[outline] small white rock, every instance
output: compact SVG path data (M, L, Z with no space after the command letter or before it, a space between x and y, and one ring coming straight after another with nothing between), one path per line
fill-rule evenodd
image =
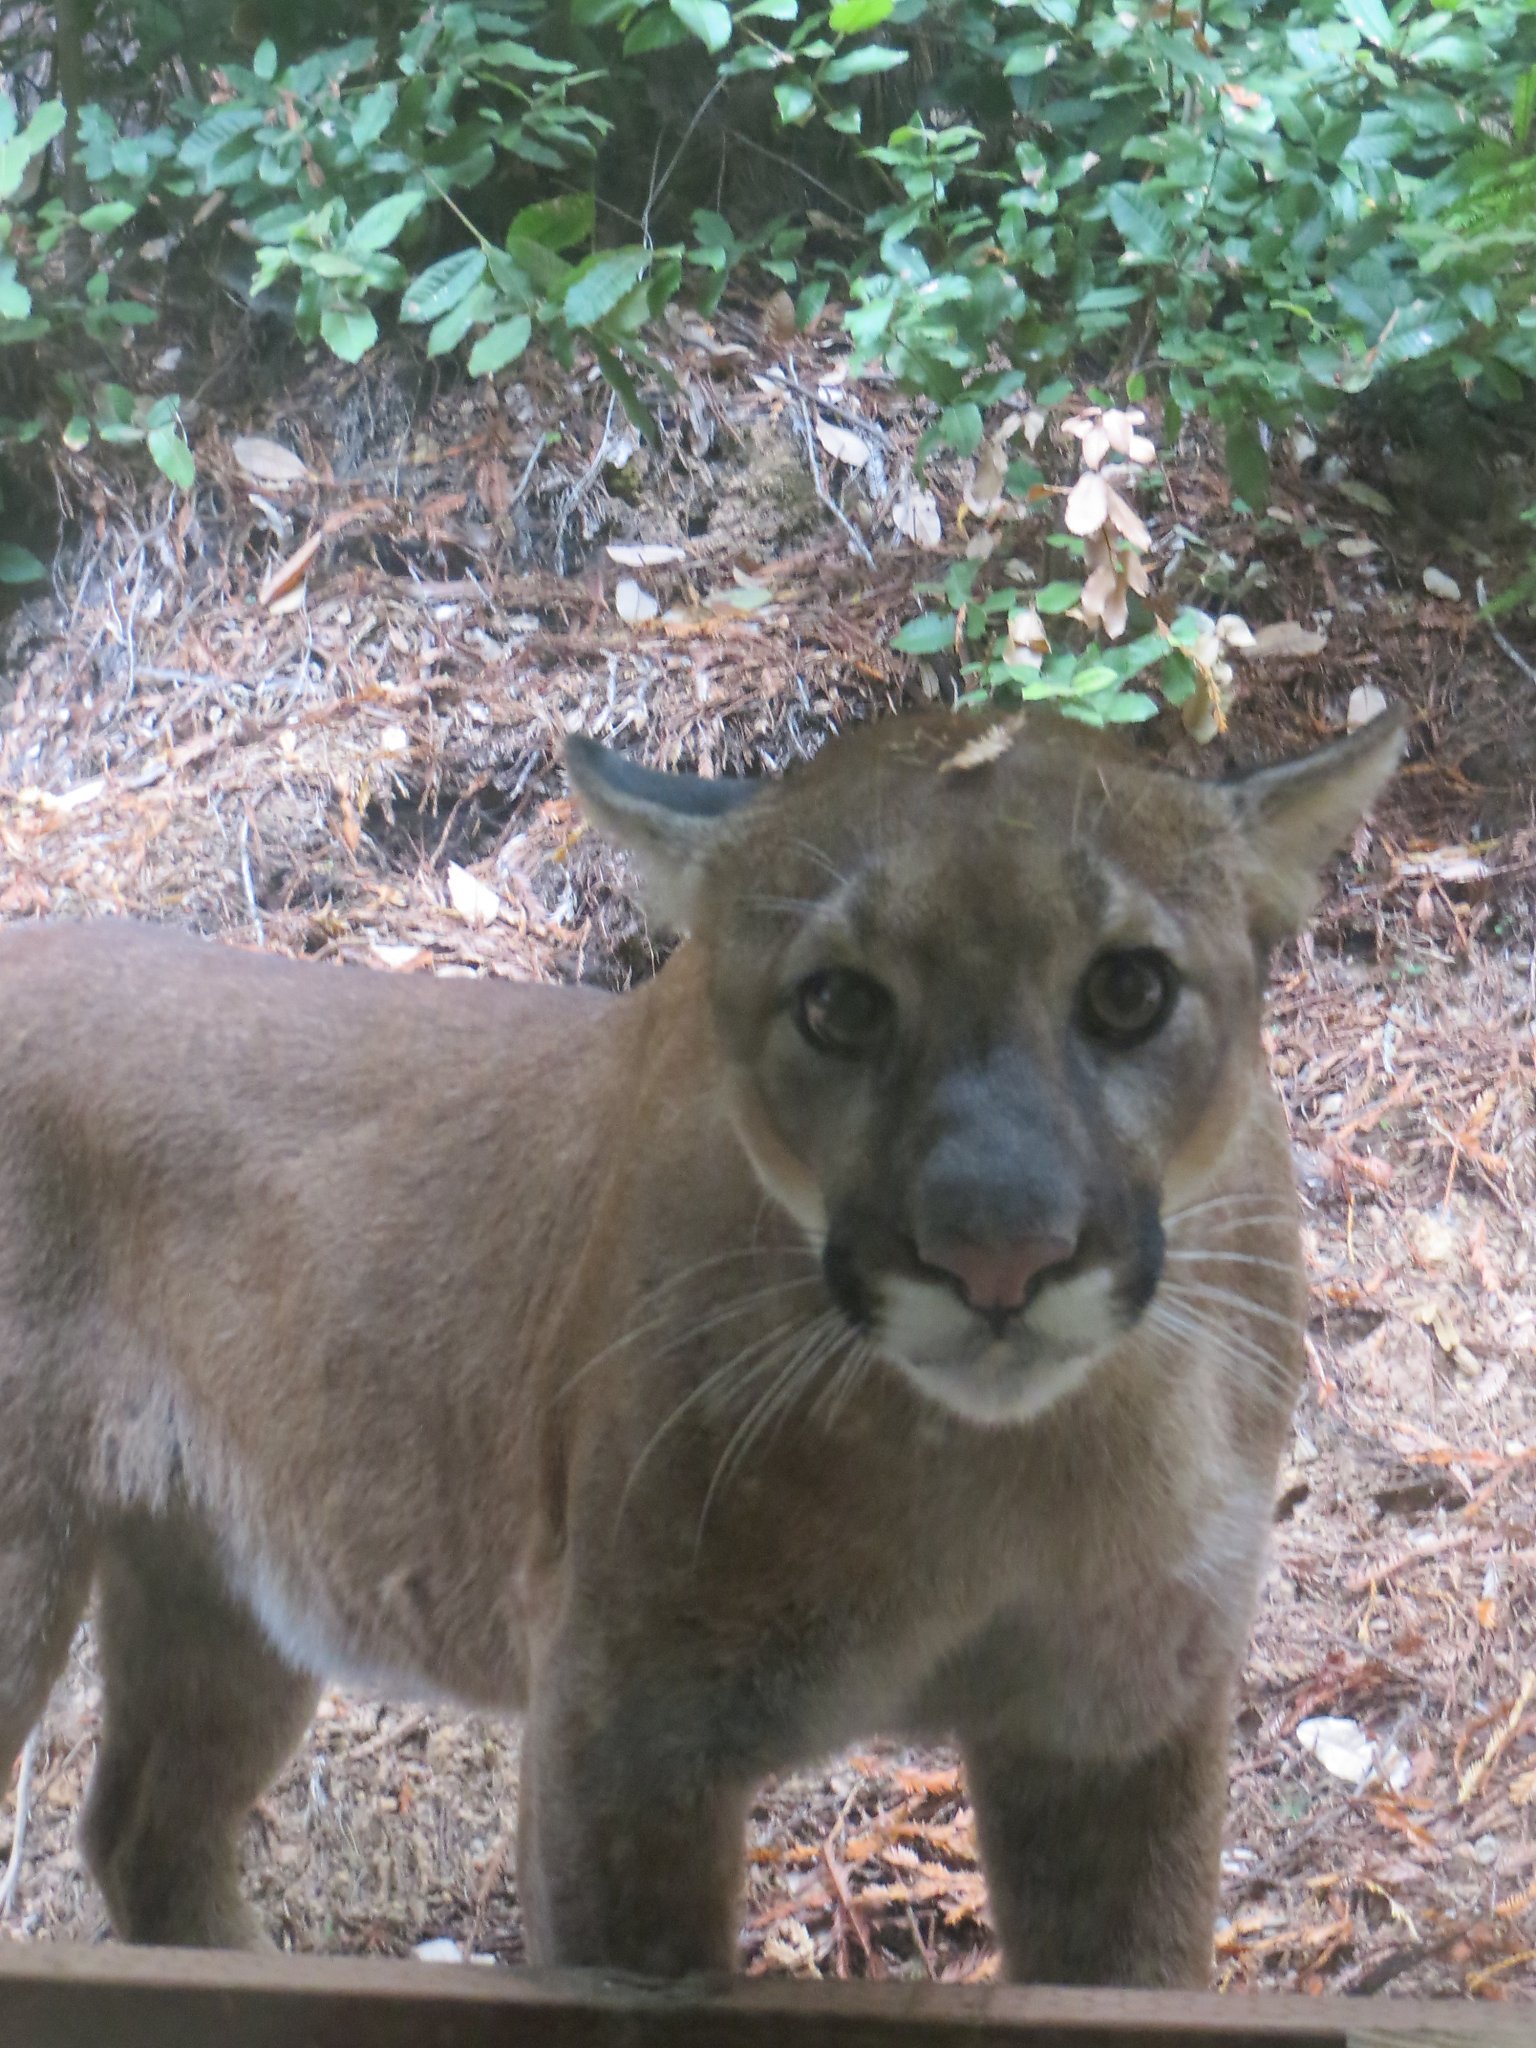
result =
M1429 594L1451 602L1459 602L1462 595L1459 583L1445 572L1436 567L1425 567L1422 576L1423 586Z
M1370 723L1387 708L1387 700L1384 693L1374 684L1362 684L1352 690L1347 706L1346 725L1348 731L1353 732Z
M1344 1717L1322 1716L1303 1720L1296 1728L1296 1739L1330 1774L1358 1789L1371 1775L1377 1756L1376 1744L1355 1721Z

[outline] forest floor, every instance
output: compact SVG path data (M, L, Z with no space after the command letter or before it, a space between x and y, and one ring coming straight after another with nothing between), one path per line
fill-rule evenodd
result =
M135 914L382 972L628 979L651 970L649 941L604 857L574 820L555 760L565 730L629 736L658 764L779 767L837 725L949 686L886 651L890 628L945 561L900 539L891 512L921 422L879 381L845 382L834 346L770 350L751 321L679 329L664 453L643 445L595 381L536 365L519 383L438 386L405 354L358 372L310 361L233 320L209 348L193 433L201 482L191 498L80 457L58 473L66 536L54 591L0 621L0 916ZM1414 707L1411 762L1336 878L1316 933L1280 962L1268 1036L1296 1145L1313 1281L1310 1368L1276 1505L1273 1549L1239 1701L1216 1979L1221 1986L1536 1996L1536 1186L1536 985L1530 897L1536 866L1536 677L1516 624L1490 634L1471 598L1484 559L1466 538L1425 537L1355 449L1278 450L1267 516L1235 519L1219 467L1189 435L1151 512L1165 589L1326 635L1320 654L1247 663L1214 764L1279 755L1342 727L1351 691L1369 685ZM250 1830L249 1883L275 1939L290 1948L518 1959L516 1723L334 1691ZM871 1746L765 1787L752 1817L744 1950L752 1970L983 1978L997 1969L964 1787L952 1756ZM8 1938L101 1938L105 1920L73 1841L100 1705L87 1626L42 1725ZM1047 576L1050 504L1007 530L1015 558ZM936 506L951 556L964 542L960 465L939 471ZM0 1866L16 1825L15 1774L0 1781ZM1196 753L1177 728L1150 741L1189 763Z

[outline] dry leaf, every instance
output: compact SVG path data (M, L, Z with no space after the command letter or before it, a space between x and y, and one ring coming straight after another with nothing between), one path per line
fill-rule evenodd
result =
M686 550L679 545L667 543L616 544L607 545L606 554L616 565L634 568L654 567L681 562L686 559Z
M1459 583L1449 575L1436 567L1425 567L1422 576L1423 586L1429 594L1451 602L1460 601L1462 594Z
M1463 845L1450 845L1419 853L1398 863L1398 872L1405 876L1425 876L1444 883L1464 884L1489 878L1490 870L1486 860Z
M1067 498L1064 514L1065 524L1072 533L1085 536L1095 533L1104 526L1109 515L1109 489L1103 478L1096 471L1088 470L1078 478Z
M385 969L397 972L409 971L426 961L428 956L424 948L415 944L374 941L370 947L371 956Z
M818 416L816 423L816 436L819 443L832 459L856 470L863 467L869 459L870 449L868 443L857 433Z
M942 527L936 499L932 492L910 483L896 496L892 506L891 519L895 530L922 548L936 549L942 541Z
M1008 639L1013 646L1029 648L1041 653L1049 653L1051 644L1048 635L1038 614L1033 607L1025 607L1010 614L1007 627Z
M457 863L449 863L447 875L448 896L453 908L466 923L476 928L483 928L495 922L505 907L496 892Z
M1134 508L1113 487L1106 487L1106 496L1109 519L1122 536L1136 549L1146 552L1151 546L1150 531Z
M260 588L259 600L263 606L274 607L284 598L295 592L301 584L325 537L325 530L321 529L311 534L299 547L268 573Z
M1037 443L1047 423L1045 413L1037 407L1031 407L1024 413L1023 428L1026 445L1032 450Z
M1253 659L1305 659L1322 652L1327 642L1326 632L1306 627L1295 621L1283 621L1259 628L1253 637L1253 645L1248 651Z
M311 473L300 457L282 444L261 436L239 436L232 441L231 450L239 466L251 480L272 487L282 487L312 480Z
M1374 540L1361 536L1353 536L1340 541L1337 545L1339 553L1348 559L1363 559L1377 551L1377 544Z
M619 580L615 590L614 605L619 617L631 625L655 619L660 609L658 600L635 580L627 577Z
M781 288L770 297L762 311L762 337L770 347L784 348L793 338L796 331L796 322L794 301L788 291Z
M1346 727L1349 732L1353 732L1370 723L1386 709L1387 701L1385 695L1376 685L1362 684L1352 690L1348 703L1346 715Z
M1147 436L1137 431L1146 416L1140 409L1127 410L1109 409L1102 414L1101 423L1109 445L1116 453L1137 464L1146 465L1155 459L1155 446Z
M1121 580L1112 564L1105 562L1094 568L1084 583L1079 601L1079 607L1086 622L1093 628L1104 620L1107 608L1113 601L1117 591L1121 590ZM1125 605L1122 591L1120 608L1123 619Z
M964 501L969 510L977 516L984 516L994 511L1002 499L1007 464L1004 450L997 438L989 438L984 444L975 465L973 474L964 491Z
M1225 728L1225 711L1218 682L1210 672L1201 670L1197 674L1196 687L1180 708L1181 721L1185 729L1198 744L1205 745L1217 737Z
M978 768L998 759L1008 752L1023 722L1023 714L1015 714L998 720L960 748L957 753L940 764L939 773L965 772Z
M350 794L345 788L339 788L337 793L340 818L339 833L348 852L355 855L361 842L361 826L356 807Z

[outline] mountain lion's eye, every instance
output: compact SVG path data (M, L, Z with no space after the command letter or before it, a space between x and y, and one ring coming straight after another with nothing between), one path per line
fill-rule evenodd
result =
M888 1031L893 1007L890 995L877 981L851 970L828 969L808 977L795 992L794 1017L803 1036L816 1049L850 1059L868 1058L878 1050Z
M1091 1035L1112 1046L1127 1047L1149 1038L1167 1018L1176 990L1176 975L1171 963L1164 956L1150 948L1106 953L1090 966L1081 988L1082 1023Z

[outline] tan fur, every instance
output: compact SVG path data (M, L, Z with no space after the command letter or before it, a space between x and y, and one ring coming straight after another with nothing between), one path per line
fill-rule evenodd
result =
M0 939L0 1758L13 1755L43 1703L93 1579L98 1583L106 1716L84 1839L122 1935L213 1944L251 1938L234 1859L242 1817L300 1733L322 1673L527 1711L518 1880L534 1959L670 1972L731 1962L744 1809L760 1776L876 1730L959 1737L970 1768L995 1917L1013 1973L1062 1980L1195 1983L1207 1970L1232 1677L1242 1648L1300 1353L1303 1287L1284 1130L1262 1066L1256 948L1392 765L1395 728L1310 777L1293 847L1286 792L1184 783L1046 722L982 765L939 772L977 728L945 716L858 731L740 810L676 824L577 762L590 807L629 840L693 930L655 982L629 995L426 980L294 964L123 924L16 931ZM904 1247L917 1189L947 1143L969 1200L972 1150L1031 1227L1075 1176L1102 1176L1105 1259L1120 1259L1121 1182L1160 1211L1168 1249L1149 1309L1088 1355L1075 1333L1111 1314L1097 1268L1039 1296L995 1339ZM1162 1033L1112 1058L1079 1042L1075 990L1101 946L1153 943L1174 954L1186 984ZM797 979L830 963L878 975L895 999L900 1049L877 1074L813 1050L789 1015ZM843 1231L857 1278L896 1322L855 1328L827 1289L822 1238Z

